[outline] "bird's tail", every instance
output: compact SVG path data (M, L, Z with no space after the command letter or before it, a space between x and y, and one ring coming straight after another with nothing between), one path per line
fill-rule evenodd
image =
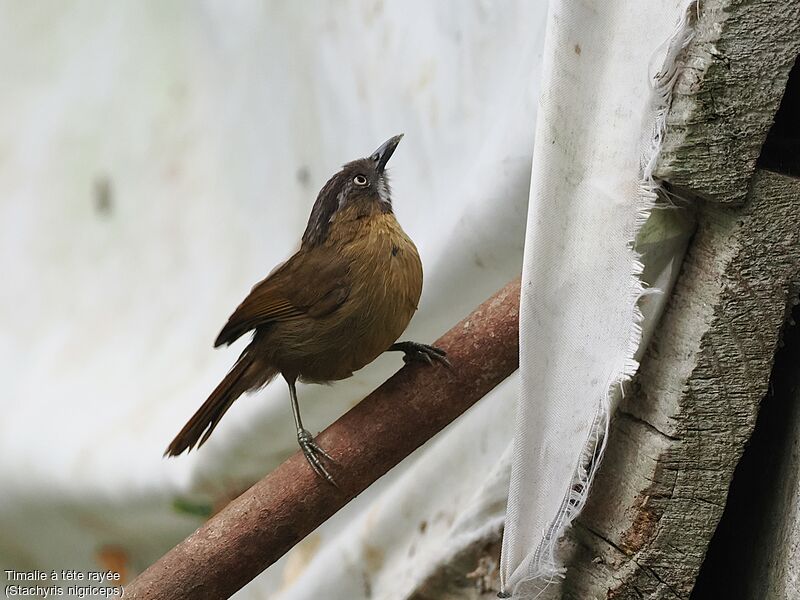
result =
M248 390L260 387L272 378L276 373L263 372L256 375L250 369L254 362L253 356L245 351L225 377L172 441L165 452L164 456L176 456L184 452L203 445L216 427L221 419L236 399Z

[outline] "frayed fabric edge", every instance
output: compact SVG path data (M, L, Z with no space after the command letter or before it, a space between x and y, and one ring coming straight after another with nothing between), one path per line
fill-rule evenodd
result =
M539 580L543 585L538 597L553 583L565 577L566 569L556 558L557 544L576 517L580 514L587 500L589 490L599 467L606 447L610 421L612 395L617 391L624 396L624 384L638 371L639 363L635 358L642 336L642 314L638 304L639 298L647 292L640 277L644 268L641 257L634 248L635 236L649 217L664 186L654 178L653 173L659 157L666 129L666 118L671 105L674 88L680 72L679 57L695 37L700 0L690 0L681 12L681 18L672 35L655 51L654 56L667 47L661 70L652 76L652 111L655 115L648 148L643 154L633 235L629 242L631 257L631 276L629 296L633 311L631 329L625 361L620 370L607 386L607 390L599 403L570 486L554 519L548 528L529 565L527 576L516 584L512 596L507 592L507 583L501 580L500 598L518 597L519 587Z

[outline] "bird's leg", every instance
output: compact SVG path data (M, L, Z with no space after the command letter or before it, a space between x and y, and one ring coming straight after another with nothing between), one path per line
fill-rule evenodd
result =
M293 414L296 426L298 443L306 459L316 474L335 486L335 481L322 464L319 455L331 460L330 455L326 452L315 442L313 437L310 432L303 427L301 418L295 385L296 378L285 377L289 387Z
M446 357L446 352L434 346L410 341L393 343L387 351L400 351L404 352L403 360L407 363L414 361L421 361L433 366L433 360L451 368L451 364Z

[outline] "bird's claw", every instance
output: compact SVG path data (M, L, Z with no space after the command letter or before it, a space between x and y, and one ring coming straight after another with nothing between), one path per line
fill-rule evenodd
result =
M404 352L403 360L407 364L411 362L424 362L433 367L435 361L440 363L449 368L453 368L446 356L447 353L443 350L434 346L413 342L405 342L403 350Z
M325 468L320 459L320 455L328 460L333 461L332 457L320 446L314 440L313 436L307 430L303 429L298 432L297 438L301 449L307 461L316 474L324 479L334 486L338 487L335 481Z

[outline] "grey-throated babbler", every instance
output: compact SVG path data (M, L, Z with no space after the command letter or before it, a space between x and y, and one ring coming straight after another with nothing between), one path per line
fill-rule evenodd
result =
M325 184L316 199L298 252L259 283L233 313L215 341L215 346L230 344L252 329L252 340L227 375L170 444L165 454L175 456L204 443L232 404L243 393L260 388L280 373L288 383L298 442L308 462L318 475L334 483L319 457L330 458L302 425L295 387L296 380L319 383L345 379L387 350L404 351L404 360L438 361L448 365L444 350L414 342L395 342L409 324L421 294L423 272L416 246L400 227L393 213L390 189L385 167L403 135L386 140L371 156L348 163Z

